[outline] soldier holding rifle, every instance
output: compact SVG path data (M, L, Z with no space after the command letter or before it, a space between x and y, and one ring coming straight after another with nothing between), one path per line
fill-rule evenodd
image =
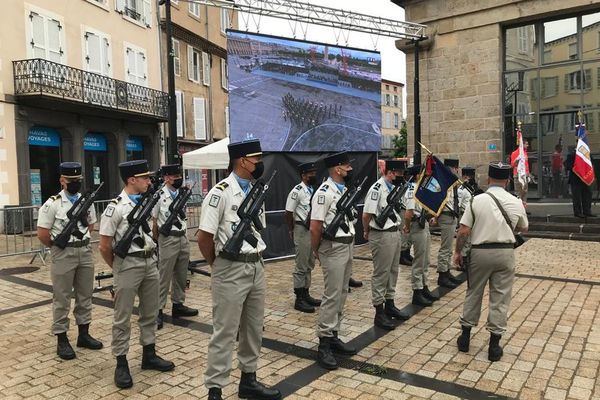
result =
M41 208L38 218L37 229L37 236L44 245L51 248L52 263L51 268L51 277L53 289L53 316L52 333L57 336L57 355L63 360L75 359L76 355L66 335L69 328L69 314L72 290L75 297L74 316L79 329L77 346L95 350L101 349L104 345L89 334L89 326L91 322L94 269L92 250L90 244L90 233L97 220L93 202L97 192L88 192L83 197L80 193L82 178L82 168L79 162L65 162L60 164L60 182L62 189L58 194L50 197Z
M155 351L156 327L156 319L159 307L159 275L154 241L151 235L151 229L149 225L152 210L158 201L159 195L151 184L147 160L138 160L119 163L120 174L125 186L120 195L110 203L103 214L100 225L100 237L99 250L104 260L113 269L115 290L114 305L114 315L112 333L112 352L117 362L114 377L115 385L120 388L130 388L133 384L126 356L129 350L130 322L136 294L139 299L139 313L140 343L143 347L142 368L163 371L171 371L176 365L158 356Z

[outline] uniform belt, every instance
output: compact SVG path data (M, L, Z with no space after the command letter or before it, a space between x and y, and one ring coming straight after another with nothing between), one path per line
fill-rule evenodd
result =
M178 237L182 237L186 235L186 231L182 230L171 230L168 236Z
M128 252L127 256L141 258L149 258L153 256L155 252L153 248L152 250L145 250L129 253Z
M254 262L259 262L262 258L262 253L240 254L235 255L235 254L228 253L223 251L224 252L220 252L218 256L224 259L232 261L249 263Z
M505 249L503 248L510 249L508 248L513 249L514 247L514 243L483 243L481 244L476 244L472 245L472 248L479 249Z
M371 227L370 230L376 231L379 232L395 232L399 230L398 226L395 226L395 225L387 229L379 229Z
M325 239L335 242L345 244L350 244L354 242L354 236L346 236L344 237L337 237L330 239Z
M81 247L87 246L90 242L90 240L89 239L85 239L80 241L75 241L67 243L66 247L80 248Z

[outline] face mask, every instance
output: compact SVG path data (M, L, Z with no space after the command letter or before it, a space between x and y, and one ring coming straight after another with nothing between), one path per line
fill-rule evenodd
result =
M315 186L317 183L317 177L315 176L309 176L307 180L307 184L310 186Z
M255 165L255 169L251 174L254 179L258 179L259 178L263 175L264 171L264 165L262 161L258 161Z
M172 185L174 188L179 189L183 184L183 178L178 178L177 180L176 178L172 184Z
M397 186L403 184L404 182L404 177L402 176L396 176L392 181L393 184Z
M74 195L75 194L79 192L81 188L81 181L76 181L72 182L68 182L66 185L66 189L69 193Z
M348 170L346 176L342 178L346 184L348 184L352 181L353 175L353 170Z

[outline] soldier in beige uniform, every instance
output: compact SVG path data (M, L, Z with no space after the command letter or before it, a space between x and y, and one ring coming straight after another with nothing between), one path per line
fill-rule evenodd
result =
M477 326L481 311L482 298L485 288L489 283L489 310L487 328L491 333L487 359L498 362L504 353L499 343L502 335L506 330L508 309L510 305L512 289L515 273L514 246L515 241L514 230L526 231L528 227L528 220L522 201L505 190L512 170L509 164L499 162L490 164L488 174L488 192L474 197L469 208L465 212L461 220L453 260L456 265L466 269L469 283L460 323L463 330L457 341L459 350L467 353L469 349L471 328ZM472 246L469 265L463 265L461 250L470 235ZM509 225L503 211L510 221Z
M318 361L321 366L327 369L337 369L337 362L333 353L352 355L358 353L355 348L343 342L338 336L343 316L343 310L348 292L348 282L351 275L352 267L354 236L355 232L354 221L350 221L345 217L348 229L346 233L340 226L334 238L327 239L322 237L322 233L332 221L336 214L337 202L347 189L345 185L351 182L352 176L352 168L348 153L342 152L329 156L323 160L329 172L329 178L320 186L312 200L311 209L311 246L316 258L320 260L324 278L324 292L318 320L317 334L319 338Z
M168 234L158 232L172 213L170 207L176 197L182 193L180 189L183 183L182 173L180 163L161 166L161 172L165 185L161 191L159 200L153 211L152 216L154 221L153 228L153 236L158 241L159 251L160 290L159 311L157 321L157 329L161 329L163 325L163 309L166 305L170 285L171 289L172 309L172 318L195 316L198 315L198 310L188 307L183 304L185 300L185 292L190 255L189 241L187 235L187 225L186 218L178 215Z
M402 225L400 214L394 209L383 226L377 225L376 220L388 205L388 197L395 185L401 185L403 181L403 172L406 167L406 162L397 160L386 160L384 175L371 186L365 198L362 219L364 239L369 241L373 259L372 294L372 303L375 309L374 325L383 329L390 330L395 329L396 325L393 320L406 320L410 317L394 305L395 291L397 282L401 244L400 230Z
M130 388L133 384L126 356L129 350L130 322L136 295L139 299L139 313L140 343L143 347L142 369L151 369L161 371L169 371L175 367L172 362L164 360L155 353L156 318L158 313L159 289L159 276L154 239L141 228L132 243L124 259L113 254L113 249L119 242L129 227L128 216L150 185L150 173L146 159L119 163L120 174L125 186L121 194L108 205L103 214L100 225L100 237L99 250L105 261L112 269L114 277L114 315L112 333L112 352L117 361L114 377L115 385L120 388Z
M269 388L256 380L256 373L261 346L264 314L265 289L264 265L262 254L266 247L259 232L252 226L252 233L257 241L256 248L244 240L239 254L231 254L224 251L224 247L232 236L240 219L236 212L251 189L253 181L261 177L264 169L261 159L262 152L258 139L230 144L228 150L233 172L224 180L211 189L203 203L198 236L198 246L211 268L211 282L213 313L213 330L208 349L205 385L209 389L208 400L222 400L222 388L228 384L231 368L234 343L239 329L238 359L241 375L238 397L255 399L276 400L281 398L281 393L277 390ZM265 218L263 213L261 217L264 227Z
M310 222L310 204L316 185L316 167L314 162L301 163L298 167L302 181L291 190L287 197L286 206L285 218L290 235L294 241L296 253L296 263L293 278L294 291L296 298L294 308L299 311L309 313L314 313L316 306L320 306L321 301L313 298L310 295L309 289L311 285L311 274L315 264L315 259L311 249L309 228Z
M57 336L57 355L61 358L66 360L75 358L76 354L68 341L67 332L69 328L69 314L72 290L74 292L75 300L74 316L80 330L76 346L96 350L101 349L103 344L89 335L88 331L91 320L94 273L93 257L90 242L90 234L96 221L96 213L93 205L89 208L87 218L87 226L78 221L78 231L72 234L66 248L62 249L53 245L53 239L60 234L69 221L67 213L81 196L79 192L81 187L82 171L81 164L77 162L65 162L60 165L60 183L63 191L48 199L42 207L38 215L37 234L40 241L46 246L51 248L52 263L51 268L51 277L53 289L53 316L52 333Z

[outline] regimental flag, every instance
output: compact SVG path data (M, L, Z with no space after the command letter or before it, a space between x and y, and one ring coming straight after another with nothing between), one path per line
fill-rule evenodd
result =
M426 160L424 167L419 175L415 192L415 200L430 214L437 217L442 213L450 195L451 195L455 186L459 186L461 182L459 178L433 154L429 154Z
M517 130L517 138L518 152L517 161L518 159L517 168L517 174L518 180L523 187L527 182L527 174L525 162L525 152L520 124L519 122Z
M584 182L589 186L594 182L595 176L590 154L590 150L584 123L580 119L580 123L576 126L578 139L576 147L575 157L572 171Z

